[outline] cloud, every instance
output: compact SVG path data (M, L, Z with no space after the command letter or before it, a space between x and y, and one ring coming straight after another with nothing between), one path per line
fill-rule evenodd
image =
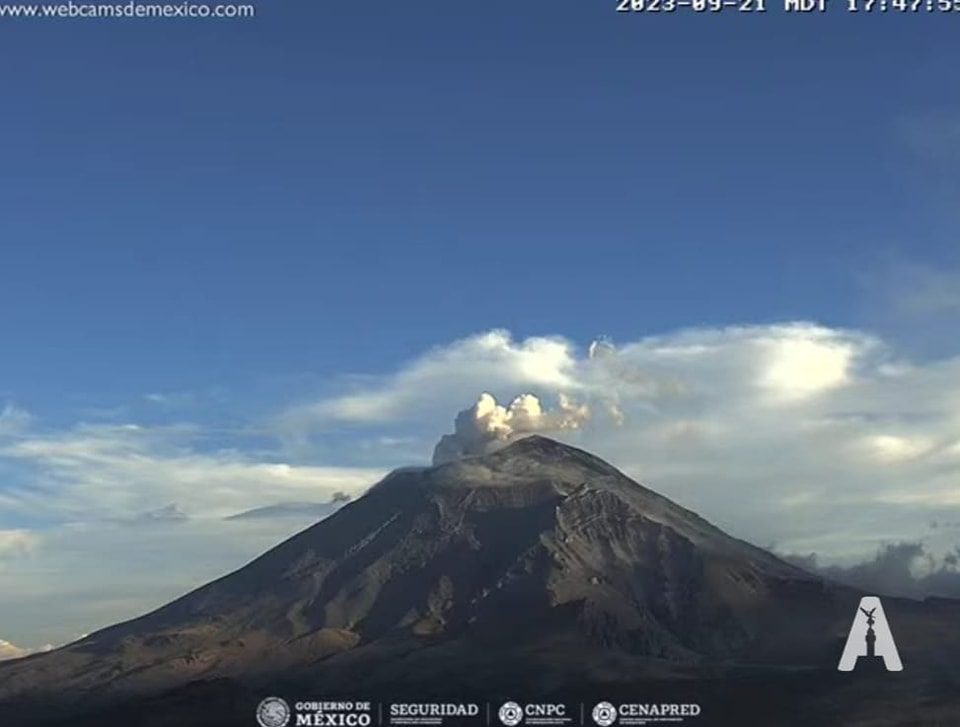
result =
M960 598L960 546L939 557L929 552L921 542L899 542L883 544L872 558L849 566L835 565L821 566L817 554L799 555L783 555L785 559L805 569L819 573L831 579L857 588L866 593L921 598L932 596Z
M870 457L881 463L893 464L915 460L931 452L935 445L929 440L918 437L901 436L890 434L873 434L865 436L862 440L862 445L866 456Z
M679 393L695 396L727 395L732 401L753 404L773 404L808 401L853 382L860 367L869 363L881 345L875 338L860 332L832 329L808 323L793 323L780 325L686 330L663 336L645 339L621 348L618 355L631 361L634 367L656 378L671 376L678 380ZM730 387L721 392L717 385Z
M287 502L277 503L228 516L226 520L230 521L259 518L306 518L316 521L322 520L354 499L343 491L336 491L327 502Z
M914 115L903 122L901 126L903 137L908 147L921 158L936 165L948 166L960 159L960 115L954 112L944 111L933 111L927 113Z
M20 542L0 569L0 595L7 636L18 643L57 642L155 606L234 567L312 522L317 510L307 507L288 517L223 518L284 503L325 503L338 491L354 497L382 477L387 466L426 462L454 413L475 401L453 431L457 453L534 428L595 452L643 483L697 511L731 533L760 544L776 542L782 552L818 553L818 568L872 557L882 543L917 542L942 565L956 544L960 514L960 356L915 361L873 333L800 322L767 325L686 329L624 341L576 342L556 335L518 339L499 329L448 342L379 375L351 376L331 383L329 394L284 410L268 423L279 436L308 439L300 456L257 433L256 449L243 437L189 425L81 424L58 430L42 430L22 416L14 434L0 438L0 532L29 532L35 539L29 550ZM151 513L151 527L129 527Z
M0 530L0 559L14 556L18 556L33 552L41 543L42 539L39 534L27 530L19 529L14 530Z
M394 374L366 380L352 392L323 399L313 403L294 407L283 414L282 421L291 427L325 428L335 424L370 424L406 420L412 409L432 405L453 398L460 401L475 397L491 382L518 390L541 387L574 391L583 385L576 371L578 363L574 346L565 339L557 337L533 337L517 343L506 330L493 330L436 348L414 360Z
M0 661L24 657L29 653L26 649L22 649L7 641L0 639Z
M873 315L882 314L901 327L910 326L906 332L916 336L918 332L938 338L952 332L960 306L960 268L957 260L943 259L936 265L904 258L894 253L887 253L873 267L859 275L859 280L864 290L870 297L870 310ZM917 321L921 321L925 324L917 331ZM936 324L941 321L945 327L941 330Z
M382 478L385 470L367 467L323 466L286 461L275 453L252 450L244 439L190 425L80 424L63 429L44 428L22 419L15 435L0 438L0 607L7 636L17 644L65 643L80 634L141 614L237 567L318 519L317 511L286 513L288 517L247 522L223 522L226 516L282 502L337 501L331 510Z
M184 408L192 406L197 403L197 396L192 392L151 392L144 395L143 399L147 402L165 408Z
M545 433L580 428L590 419L590 408L585 405L578 405L562 393L558 397L558 407L551 411L544 410L538 397L529 393L518 396L506 407L499 404L491 394L484 392L473 406L460 412L455 419L453 434L444 435L435 447L433 458L433 464L440 464L468 456L486 453L506 444L523 435L535 432Z
M933 316L944 314L955 314L960 312L960 271L949 268L938 268L910 262L899 261L888 267L880 281L899 313L912 317Z
M308 518L314 521L322 520L340 508L345 503L334 501L323 503L279 503L247 511L224 518L229 521L256 519L281 518Z
M6 403L0 411L0 437L11 436L18 434L26 430L32 422L32 416L25 410L11 403Z
M140 518L147 510L159 512L173 501L181 515L221 517L281 500L300 500L328 496L337 491L360 493L384 474L382 469L310 466L263 459L235 449L203 450L203 432L188 426L153 427L99 424L81 426L50 434L28 434L0 446L0 463L16 468L17 482L0 486L0 505L9 512L73 521Z
M557 336L517 340L504 331L485 332L435 349L386 375L354 380L349 395L335 395L295 409L302 426L319 430L349 423L352 433L368 427L382 434L420 435L426 453L440 432L436 426L485 391L490 394L460 416L449 444L456 455L509 435L525 407L496 404L526 391L550 414L564 395L590 411L590 426L552 428L554 435L598 453L646 484L695 509L737 535L761 543L775 540L796 550L817 550L825 559L871 554L881 542L929 536L929 547L938 552L952 546L942 533L925 533L930 519L960 519L960 357L913 362L875 334L802 322L767 325L684 329L615 344L605 339L583 346Z
M177 503L170 503L168 505L143 512L132 518L130 522L137 523L176 522L181 522L188 519L188 516Z
M804 336L777 336L770 340L758 342L760 351L767 357L766 369L761 383L779 396L789 399L803 399L848 383L855 357L863 352L850 341L839 340L829 332L822 330L813 330Z
M158 520L147 527L132 528L129 523L108 521L61 524L45 530L44 545L29 557L6 561L0 571L0 608L5 636L17 644L63 644L77 639L80 635L146 613L241 566L287 538L318 521L315 513L292 513L287 517L227 521L216 518L198 517L176 522Z
M617 356L615 347L608 341L596 341L585 356L573 342L561 337L531 337L517 342L508 331L497 329L455 341L446 346L437 347L410 362L394 373L377 377L354 377L350 393L336 395L286 409L276 423L279 431L289 436L303 436L313 432L326 432L338 426L377 425L410 422L411 412L443 422L449 415L451 401L461 402L475 400L480 393L488 390L495 396L506 391L510 397L519 391L562 393L574 399L592 399L613 417L618 416L617 395L628 392L636 396L656 395L672 388L674 383L669 375L660 380L631 367L627 360Z
M54 648L50 643L36 649L30 649L22 648L8 641L0 639L0 661L22 658L31 654L43 651L49 651Z
M767 400L774 403L801 402L852 383L858 367L883 348L876 338L859 332L836 330L803 322L784 325L685 330L618 346L605 339L594 341L583 352L572 342L559 337L536 337L517 342L506 331L496 330L456 341L410 362L395 373L376 378L367 378L348 395L338 395L288 409L280 419L291 428L324 430L337 425L380 425L393 422L410 422L413 416L443 416L452 401L474 400L482 392L515 394L518 390L581 401L592 410L600 408L615 422L623 420L623 401L651 409L697 397L709 384L722 382L730 388L724 392L731 400Z

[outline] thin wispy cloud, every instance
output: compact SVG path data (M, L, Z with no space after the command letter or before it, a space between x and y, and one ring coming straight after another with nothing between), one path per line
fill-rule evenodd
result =
M287 500L321 499L338 491L357 493L368 487L383 471L361 468L308 466L267 460L233 449L201 450L202 431L190 426L144 427L133 425L99 425L83 424L66 431L24 436L0 446L0 461L19 466L19 485L0 490L7 507L21 512L78 521L112 518L132 518L146 511L174 504L183 512L196 516L222 517L250 508Z
M960 111L953 109L939 109L913 115L901 122L900 126L903 138L910 149L929 162L938 165L954 164L960 157Z
M11 436L26 431L30 425L33 417L24 409L9 402L0 407L0 437L7 436Z
M144 401L157 406L169 409L186 408L196 405L198 401L197 395L192 392L185 391L183 392L151 392L144 395Z
M913 316L921 316L960 313L960 270L947 268L939 268L911 263L899 263L891 268L885 281L894 304L900 312Z
M23 529L16 529L12 530L0 530L0 560L11 557L21 556L35 551L42 541L42 536L38 533Z

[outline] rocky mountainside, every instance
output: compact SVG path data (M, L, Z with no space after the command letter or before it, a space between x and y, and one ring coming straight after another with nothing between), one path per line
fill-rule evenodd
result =
M542 694L574 687L582 692L639 679L718 678L736 669L833 670L860 595L823 581L750 544L728 536L702 518L637 483L593 455L542 437L529 437L493 454L434 467L398 470L332 516L284 542L241 569L143 617L104 630L67 647L0 666L0 721L23 715L23 705L45 705L54 714L72 714L213 684L249 690L282 685L355 697L361 679L368 699L416 690L418 694ZM901 650L905 663L918 656L925 662L956 665L960 637L956 604L891 601L886 606L903 635Z

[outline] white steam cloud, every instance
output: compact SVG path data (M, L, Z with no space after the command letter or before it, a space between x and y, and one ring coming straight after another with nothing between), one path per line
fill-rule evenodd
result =
M7 641L0 639L0 661L20 658L29 654L30 652L15 645Z
M578 404L564 394L559 394L557 408L549 411L544 409L539 398L530 393L518 396L506 407L498 403L493 395L483 392L473 406L461 411L455 419L453 434L444 435L435 447L432 461L435 465L493 451L527 434L580 428L589 420L591 413L588 405Z

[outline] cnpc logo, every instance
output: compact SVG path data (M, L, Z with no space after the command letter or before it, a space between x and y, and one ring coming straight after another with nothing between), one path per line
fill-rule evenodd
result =
M538 718L537 722L543 724L545 720L561 720L567 716L567 708L566 704L550 703L541 703L527 704L523 706L513 701L508 701L503 704L498 711L498 718L505 727L517 727L528 717Z

